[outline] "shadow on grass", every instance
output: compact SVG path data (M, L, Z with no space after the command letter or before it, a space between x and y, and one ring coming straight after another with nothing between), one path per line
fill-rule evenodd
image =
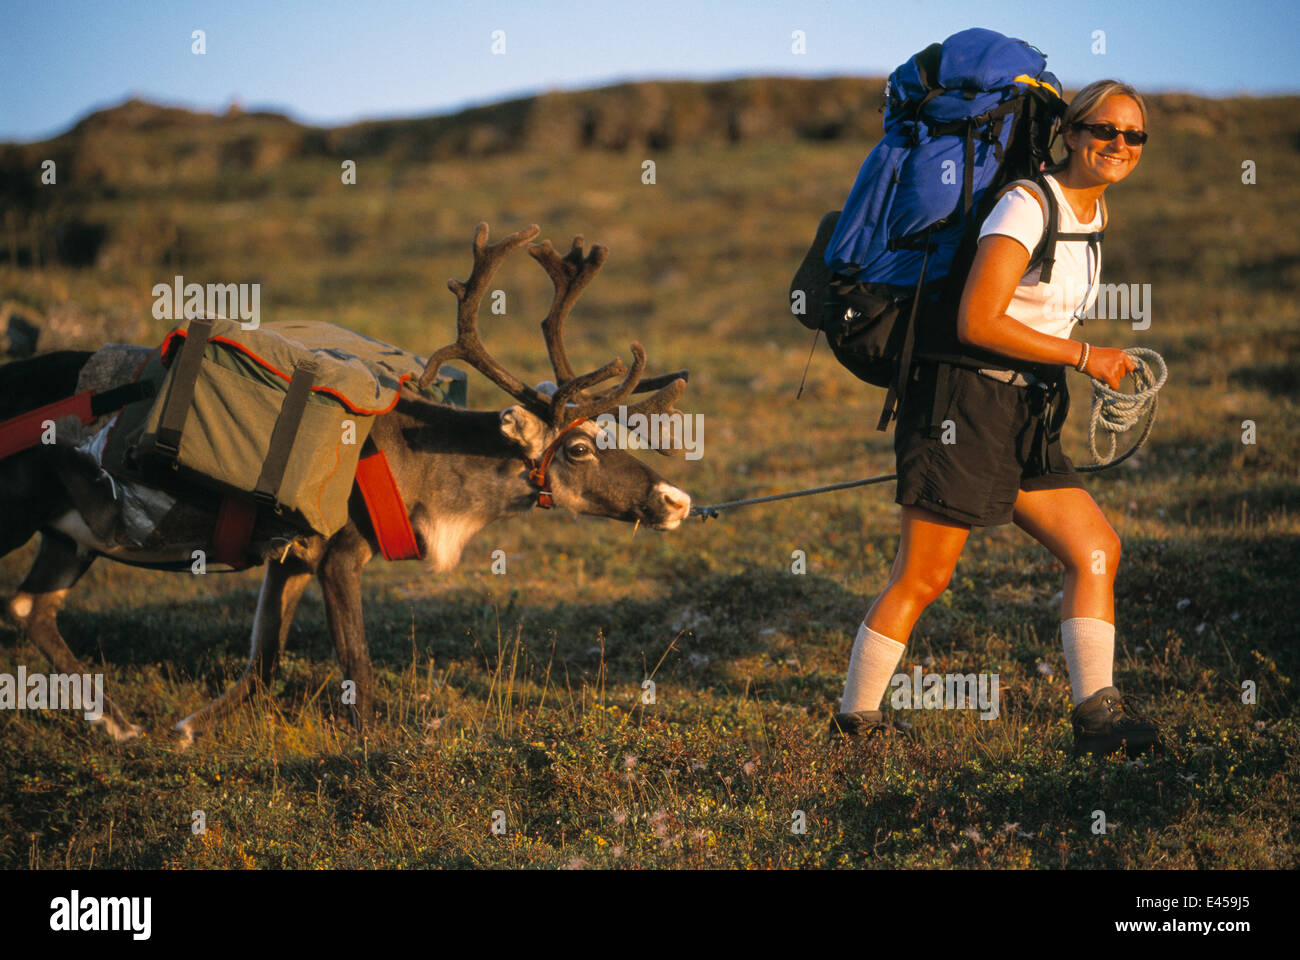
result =
M1235 502L1245 498L1262 513L1284 507L1290 510L1300 504L1300 484L1253 480L1260 473L1277 473L1286 469L1286 454L1261 440L1256 446L1244 446L1239 439L1238 424L1229 423L1219 436L1228 438L1207 442L1204 437L1191 440L1185 437L1162 439L1162 426L1158 419L1153 434L1133 458L1112 468L1090 474L1085 483L1094 493L1107 483L1116 479L1167 492L1169 482L1189 484L1201 479L1214 481L1226 487L1222 496ZM1077 445L1067 443L1067 452L1078 467L1091 461L1086 438ZM1165 508L1170 517L1182 516L1183 502L1174 497L1158 500L1148 496L1146 503ZM1136 440L1136 433L1131 431L1118 437L1116 457L1124 455ZM1104 433L1099 431L1098 448L1104 454L1108 445Z
M1300 374L1293 363L1278 363L1272 364L1253 365L1235 370L1228 376L1231 384L1249 389L1257 389L1274 396L1281 395L1292 397L1300 396Z
M737 693L738 675L752 673L752 658L793 670L758 681L762 695L807 704L825 698L826 672L803 668L802 663L845 663L866 603L865 597L824 575L795 575L770 568L701 577L690 585L674 584L650 599L564 600L522 592L461 591L404 599L390 591L367 590L364 619L373 662L389 683L413 666L461 664L455 682L465 697L487 701L499 669L506 674L517 641L520 680L539 682L549 669L552 684L605 684L637 689L648 675L688 690ZM1292 536L1203 536L1193 541L1127 540L1117 586L1117 604L1126 643L1158 647L1171 628L1183 636L1184 652L1206 665L1222 668L1255 648L1270 655L1286 675L1300 668L1300 651L1279 639L1290 634L1300 608L1293 584L1300 569L1300 540ZM86 662L121 667L163 665L169 676L203 685L206 696L221 694L244 667L255 597L251 592L239 591L198 603L149 605L130 614L76 610L74 599L59 621L71 649ZM989 563L962 567L948 598L925 611L913 636L915 650L983 656L990 637L998 636L996 654L1032 668L1047 647L1053 647L1058 605L1038 599L990 601L989 592L1001 585L1018 586L1037 599L1059 586L1060 572ZM280 703L305 702L336 664L320 597L312 587L299 608L276 683ZM0 642L17 642L16 628L0 625ZM1216 630L1196 629L1209 619Z
M411 666L413 653L418 659L482 659L494 666L499 643L510 644L518 631L534 659L543 653L580 670L598 665L603 655L607 670L637 670L655 663L668 649L699 664L766 651L776 630L804 641L823 631L851 632L862 614L863 597L827 577L755 570L740 574L704 576L689 586L678 585L651 599L589 602L527 596L518 589L494 596L483 590L401 599L389 591L366 591L364 613L370 655L377 666L398 670ZM197 603L156 603L129 613L77 610L75 592L59 617L60 630L72 651L86 662L139 666L166 662L181 676L225 675L246 659L256 596L252 591L238 591ZM286 645L290 653L311 661L332 660L334 651L319 594L313 586L302 600ZM10 623L0 624L0 640L16 642L19 631Z

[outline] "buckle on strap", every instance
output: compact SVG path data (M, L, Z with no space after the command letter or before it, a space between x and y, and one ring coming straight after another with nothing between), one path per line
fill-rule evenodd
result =
M528 479L537 489L537 507L544 509L553 508L553 498L549 486L548 469L566 434L589 418L579 417L567 425L550 443L539 460L525 457L525 464L529 468Z
M984 376L1002 383L1023 387L1035 385L1045 385L1045 381L1031 374L1025 372L992 368L979 368L978 373Z

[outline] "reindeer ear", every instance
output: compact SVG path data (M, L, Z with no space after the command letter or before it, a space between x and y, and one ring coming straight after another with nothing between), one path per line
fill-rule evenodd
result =
M541 456L545 448L545 438L546 426L539 418L518 404L502 411L500 415L500 428L503 435L521 448L525 456L536 459Z

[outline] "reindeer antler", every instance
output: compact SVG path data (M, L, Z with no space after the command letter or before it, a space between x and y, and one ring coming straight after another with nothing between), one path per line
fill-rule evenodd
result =
M563 326L572 305L603 264L609 252L603 245L596 245L586 254L582 236L575 237L569 253L561 258L549 241L529 246L529 252L551 276L555 291L551 307L542 323L543 334L559 388L549 397L515 377L487 352L477 333L477 313L491 279L506 256L538 235L538 225L532 225L488 246L488 224L478 223L473 244L474 264L468 281L448 280L448 287L458 296L457 341L436 351L427 363L418 385L423 389L435 378L442 363L455 358L467 362L524 405L556 427L579 417L592 418L614 409L634 392L657 391L654 395L630 407L628 412L653 413L679 413L672 406L685 389L686 370L642 380L646 359L640 343L631 344L634 360L630 370L618 358L595 370L578 376L571 366L563 340ZM624 377L618 385L594 396L588 390L618 375Z
M607 259L608 249L600 244L594 245L589 254L584 254L585 239L580 234L573 239L569 253L561 257L548 240L529 246L528 251L543 267L552 280L555 291L551 307L541 325L549 356L560 387L553 398L552 422L558 424L566 419L580 416L593 417L616 408L631 393L659 391L655 396L634 406L631 410L642 412L667 412L685 388L686 370L642 380L645 361L644 351L639 343L632 343L634 363L623 382L610 390L593 397L585 389L614 375L612 370L601 376L577 377L569 360L563 340L563 325L573 304ZM568 403L574 403L574 409L566 410ZM682 385L671 390L680 381Z
M463 360L482 373L517 400L540 415L546 415L550 408L550 399L514 376L490 355L482 344L477 331L477 312L492 277L506 256L538 235L540 228L535 224L514 233L493 245L487 245L489 230L487 222L480 222L476 228L473 244L473 267L467 283L450 278L447 285L458 299L456 342L439 349L431 356L419 381L422 391L434 380L443 362L454 359Z
M607 246L596 244L588 255L584 256L584 238L580 234L574 238L569 253L563 258L557 253L549 240L528 246L528 254L540 263L552 280L555 292L550 309L541 326L551 362L559 384L573 380L576 375L569 362L563 340L563 325L573 304L604 263L608 254Z

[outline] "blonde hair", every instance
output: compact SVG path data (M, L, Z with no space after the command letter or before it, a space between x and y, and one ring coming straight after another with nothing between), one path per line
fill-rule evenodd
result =
M1142 117L1143 128L1146 129L1148 121L1146 106L1142 97L1132 86L1117 80L1106 79L1093 82L1080 90L1070 102L1062 118L1060 130L1061 142L1065 144L1064 133L1075 123L1083 121L1097 109L1109 97L1118 95L1128 97L1137 105ZM1063 171L1068 166L1071 153L1070 148L1066 144L1066 154L1063 159L1048 166L1045 172L1055 173Z

